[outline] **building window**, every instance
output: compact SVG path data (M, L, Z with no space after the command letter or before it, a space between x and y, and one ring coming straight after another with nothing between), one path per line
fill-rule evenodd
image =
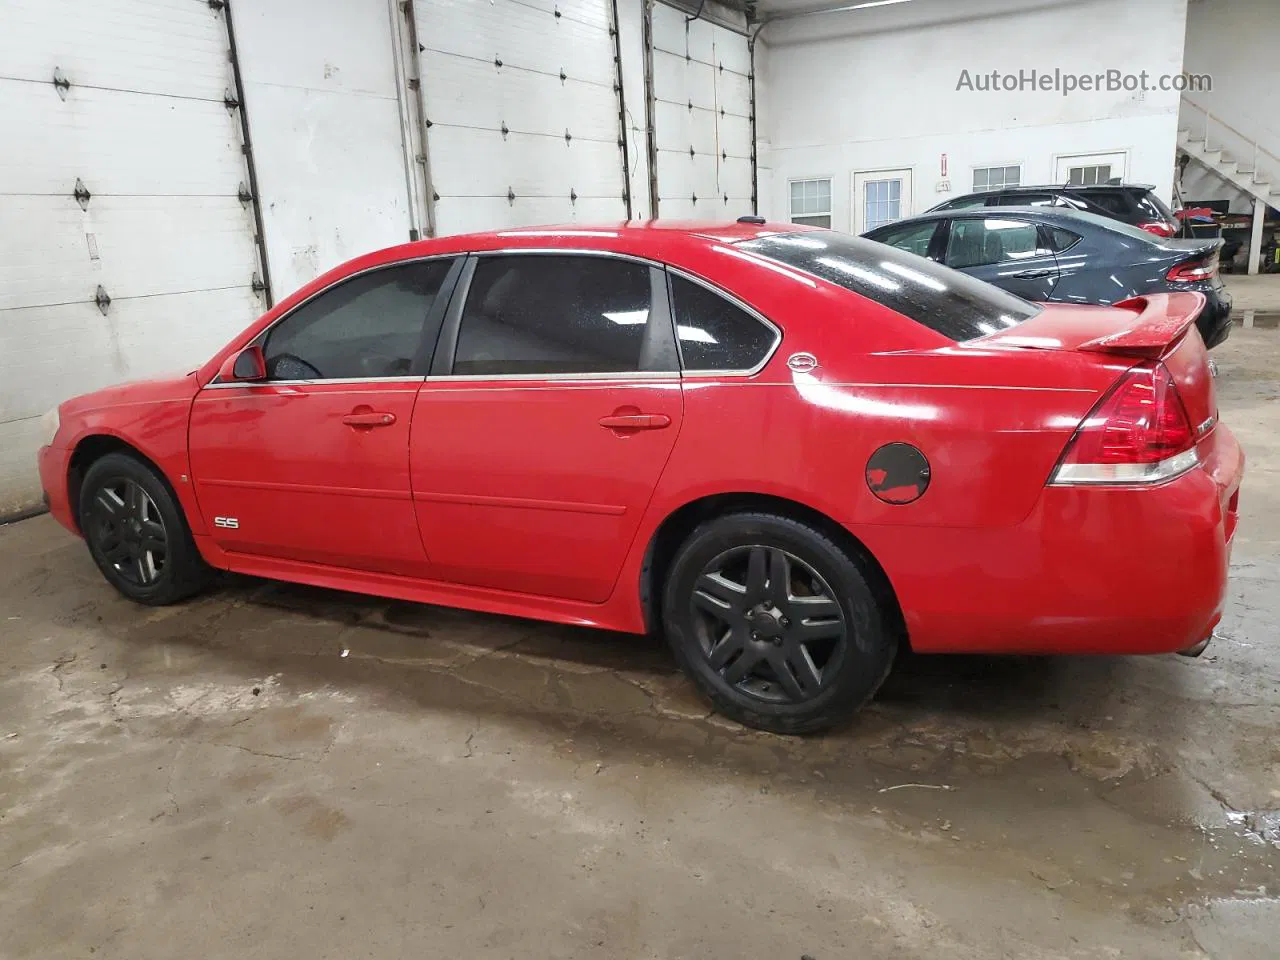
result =
M973 191L998 190L1009 187L1016 187L1020 185L1020 165L977 167L973 168Z
M902 180L897 178L866 181L864 189L864 222L867 231L902 218L901 200Z
M832 224L831 208L831 179L810 179L790 181L790 220L794 223L830 228Z
M1089 185L1106 184L1112 177L1112 166L1108 164L1097 164L1093 165L1069 166L1068 171L1069 183L1073 185Z

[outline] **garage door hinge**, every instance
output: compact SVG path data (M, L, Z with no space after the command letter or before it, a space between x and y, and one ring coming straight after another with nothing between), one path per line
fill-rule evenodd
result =
M81 179L77 178L73 192L73 196L82 208L82 210L87 210L88 205L91 198L91 193L86 187Z
M220 11L225 7L225 0L206 0L208 6L211 10Z
M694 158L696 155L694 147L691 145L689 153L690 153L691 158Z
M697 204L698 200L696 193L691 195L691 199L692 203Z
M421 84L419 78L415 77L412 77L407 79L407 84L409 88L416 91L420 89Z
M503 65L503 61L497 56L495 56L494 62L495 68L501 68Z
M251 288L255 294L260 294L266 290L266 286L258 272L255 271L252 275L251 280Z
M516 195L511 187L509 187L507 198L510 204L514 205L514 200L516 199Z
M224 106L229 110L234 110L240 108L240 102L230 89L228 87L224 92Z
M559 73L559 77L562 83L562 84L567 80L567 76L566 71L562 68Z
M103 285L98 285L95 294L95 302L102 314L107 315L111 300Z
M437 202L440 200L440 196L437 192L433 191L432 196L433 202Z
M554 18L559 19L563 16L557 5L557 7L554 10Z
M693 109L693 104L691 100L691 98L688 102L688 110L691 112Z
M245 182L241 181L238 188L238 198L241 203L246 205L252 202L254 198L249 188Z
M61 100L65 101L70 86L70 82L59 66L54 69L52 82Z
M566 129L564 137L568 145L572 141L572 136L568 129Z
M504 140L506 139L509 133L509 129L505 123L505 121L501 122L500 130L501 134Z
M578 197L575 189L571 188L570 194L570 198L571 204L575 204Z

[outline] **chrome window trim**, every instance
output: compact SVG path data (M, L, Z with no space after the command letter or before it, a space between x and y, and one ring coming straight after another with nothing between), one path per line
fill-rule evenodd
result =
M433 376L426 378L430 382L522 381L526 382L549 381L599 381L662 380L680 381L681 377L680 371L602 372L486 375L480 374L456 374Z
M750 369L709 370L685 369L683 352L680 348L680 342L674 297L671 304L671 314L681 365L681 377L688 378L734 377L741 378L755 376L770 362L781 345L784 336L782 329L758 311L735 296L714 284L680 268L667 265L668 273L689 281L720 297L755 319L774 333L774 341L760 362Z
M276 326L319 297L345 283L374 272L421 262L446 259L460 259L469 255L465 252L454 252L410 257L368 267L344 276L325 286L291 308L285 313L278 317L240 348L241 352L254 344L262 346ZM399 378L353 378L308 380L236 381L220 381L216 375L203 389L230 386L348 382L365 382L372 380L422 379L421 377Z
M397 382L417 382L425 380L424 376L399 376L393 377L340 378L246 381L216 381L208 384L202 389L258 388L286 386L340 384L392 383Z

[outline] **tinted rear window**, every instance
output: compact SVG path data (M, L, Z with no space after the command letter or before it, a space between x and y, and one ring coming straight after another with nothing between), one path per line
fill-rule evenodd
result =
M1151 191L1143 191L1132 195L1142 213L1154 219L1163 219L1172 223L1175 219L1173 212Z
M806 272L875 301L955 341L969 340L1006 329L1038 313L1040 308L1001 289L960 272L881 243L834 232L818 231L764 237L740 243L740 248Z

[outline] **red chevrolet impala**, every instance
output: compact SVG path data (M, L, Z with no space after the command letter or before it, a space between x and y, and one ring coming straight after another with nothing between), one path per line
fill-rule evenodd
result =
M276 306L194 373L106 389L61 404L38 459L52 513L86 541L106 579L133 601L166 605L200 590L213 568L389 597L638 633L661 628L683 668L719 710L747 724L786 733L818 729L845 717L876 692L901 645L928 652L1143 654L1201 650L1221 614L1244 455L1219 420L1206 350L1192 322L1204 303L1199 293L1156 295L1111 307L1034 305L951 269L868 240L750 219L732 224L643 224L523 230L423 241L364 256L330 272Z

